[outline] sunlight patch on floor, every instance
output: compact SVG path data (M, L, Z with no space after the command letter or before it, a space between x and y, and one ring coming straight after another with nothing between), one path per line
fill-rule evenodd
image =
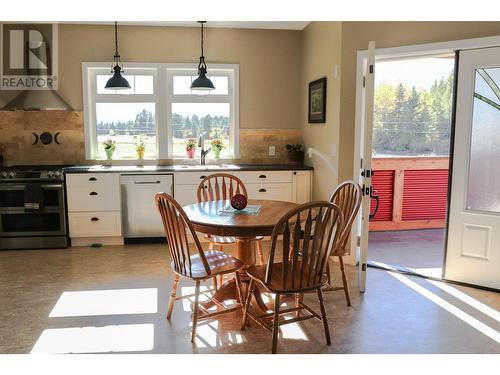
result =
M280 329L282 334L282 338L285 339L291 339L296 340L309 341L309 340L305 333L300 326L298 322L294 323L287 324L280 326ZM291 319L294 317L288 316L284 316L284 319L287 320Z
M209 321L205 322L199 322L197 326L197 331L195 341L196 346L200 348L212 347L221 346L221 340L218 333L218 321Z
M474 308L478 310L482 313L499 322L500 322L500 312L481 302L462 292L446 283L430 280L426 280L430 283L458 299Z
M437 295L401 274L393 272L388 272L386 273L395 278L404 284L428 299L461 320L498 343L500 343L500 332L499 332L466 313Z
M429 277L432 277L441 279L442 277L442 267L439 267L435 268L407 268L410 270L414 271L415 273Z
M99 316L100 315L117 315L134 314L157 313L157 305L158 295L157 288L143 288L139 289L94 290L86 291L79 291L63 292L56 304L49 315L49 317Z
M44 330L32 349L31 353L36 354L79 353L98 353L138 351L149 351L153 349L154 345L154 328L153 324L134 324L129 325L116 325L100 327L86 327L66 328L48 329Z

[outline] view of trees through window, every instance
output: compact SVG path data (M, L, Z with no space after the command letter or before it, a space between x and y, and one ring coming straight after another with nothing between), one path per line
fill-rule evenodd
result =
M453 59L435 58L422 58L424 59L401 60L377 63L375 97L373 140L373 156L419 156L448 155L450 142L453 78Z

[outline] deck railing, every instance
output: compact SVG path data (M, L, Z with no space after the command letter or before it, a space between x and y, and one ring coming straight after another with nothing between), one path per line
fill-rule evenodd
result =
M372 159L372 167L375 172L372 181L374 189L379 198L379 209L370 223L370 230L374 231L389 230L402 230L432 228L443 228L445 223L447 203L449 157L390 157L382 158L378 157ZM372 200L372 212L376 205Z

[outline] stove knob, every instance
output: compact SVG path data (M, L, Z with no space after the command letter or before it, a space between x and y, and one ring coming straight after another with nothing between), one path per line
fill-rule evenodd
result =
M54 174L54 178L60 178L61 176L61 172L59 171L55 171Z
M7 178L8 175L6 171L2 171L0 174L0 178Z
M52 171L48 171L47 176L49 178L53 178L54 176Z
M14 178L15 177L15 173L13 171L9 171L8 173L8 177L10 178Z

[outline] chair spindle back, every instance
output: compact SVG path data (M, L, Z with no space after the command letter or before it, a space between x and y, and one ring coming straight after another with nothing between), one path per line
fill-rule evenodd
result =
M273 277L272 272L274 260L277 252L279 236L282 235L282 259L283 265L281 279L283 289L299 291L316 288L322 282L327 262L332 250L338 241L343 227L343 215L339 207L330 202L321 201L302 204L288 212L276 225L272 234L270 249L265 279L266 284L270 283ZM301 242L301 233L302 229L304 234Z
M235 194L242 194L248 197L247 191L242 181L238 177L225 173L216 173L208 176L203 179L198 186L197 195L198 202L203 202L219 200L230 200Z
M346 249L353 222L359 211L362 197L361 187L355 182L351 180L347 180L339 185L331 196L330 201L340 208L343 214L344 220L344 225L339 242L332 255L345 255L347 250Z
M192 276L192 266L190 256L198 253L206 271L210 275L210 269L200 243L189 219L180 205L173 197L166 193L161 192L155 195L155 201L161 217L168 242L168 245L173 262L175 271L184 275ZM188 230L194 240L194 245L188 242L187 234Z

